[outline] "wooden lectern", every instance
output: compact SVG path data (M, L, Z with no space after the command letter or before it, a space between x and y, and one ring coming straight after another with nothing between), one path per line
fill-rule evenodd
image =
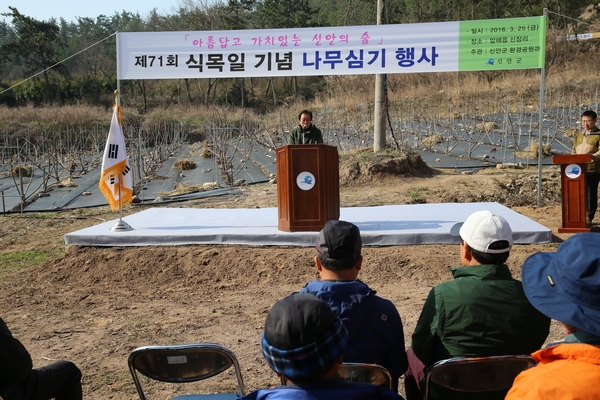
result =
M585 175L587 168L586 164L592 161L592 154L575 154L571 155L555 155L552 160L554 164L561 164L561 170L562 211L562 226L558 230L559 233L568 233L589 232L590 228L587 223L587 195Z
M308 145L288 145L280 147L276 151L278 212L278 230L291 232L298 231L320 231L328 220L339 219L340 212L339 191L339 162L337 148L323 144L312 144Z

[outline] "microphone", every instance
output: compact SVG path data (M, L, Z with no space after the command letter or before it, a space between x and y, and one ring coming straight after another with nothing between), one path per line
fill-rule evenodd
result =
M310 125L304 124L302 126L302 144L305 144L305 136L306 132Z

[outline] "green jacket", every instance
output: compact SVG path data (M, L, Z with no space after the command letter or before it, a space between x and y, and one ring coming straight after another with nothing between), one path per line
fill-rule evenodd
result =
M593 173L600 174L600 131L597 127L594 132L589 132L586 136L586 132L580 132L575 135L572 150L572 154L592 154L592 162L587 164L587 173Z
M288 144L316 144L323 143L322 133L315 125L311 124L311 125L308 129L304 129L300 126L298 126L291 131L289 137Z
M541 348L549 332L550 319L535 309L529 302L524 293L521 282L512 278L510 271L506 265L480 265L450 268L455 279L438 285L430 291L412 337L412 348L417 356L427 367L439 360L455 357L467 357L518 354L529 354Z

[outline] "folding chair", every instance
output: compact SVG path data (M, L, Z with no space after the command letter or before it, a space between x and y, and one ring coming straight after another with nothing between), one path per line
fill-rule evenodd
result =
M348 382L359 382L370 383L381 386L387 387L391 389L392 385L392 379L390 374L387 369L377 364L355 363L342 363L338 371L338 376ZM285 377L281 376L281 382L284 387L287 383Z
M151 379L169 383L183 383L199 381L218 375L233 366L237 380L238 393L242 395L246 394L239 364L233 352L225 347L214 343L199 343L167 346L146 346L133 349L128 358L128 365L135 385L141 400L147 399L142 388L137 372L142 374ZM204 399L216 400L235 399L236 393L222 393L220 394L195 394L172 397L174 399L185 400Z
M377 364L355 363L342 363L338 371L338 375L343 379L349 382L362 382L369 383L380 386L384 386L391 389L392 387L392 379L389 371L385 368Z
M514 380L519 373L536 365L534 359L527 355L506 355L504 356L495 356L471 358L452 358L436 362L427 370L424 381L423 391L425 400L444 397L440 393L458 398L488 400L498 398L502 400L512 385Z

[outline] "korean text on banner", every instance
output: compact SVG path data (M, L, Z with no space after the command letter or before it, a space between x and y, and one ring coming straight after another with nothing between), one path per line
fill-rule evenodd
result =
M118 32L117 37L117 76L119 80L140 79L174 79L336 75L415 73L543 68L545 52L546 16L507 19L390 25L222 31Z
M99 186L100 190L107 199L112 210L116 211L121 207L131 203L133 190L131 174L126 152L124 136L121 123L122 117L122 110L120 106L115 106L103 158L102 169Z
M459 47L459 71L475 71L542 68L545 66L546 17L534 17L460 22Z

